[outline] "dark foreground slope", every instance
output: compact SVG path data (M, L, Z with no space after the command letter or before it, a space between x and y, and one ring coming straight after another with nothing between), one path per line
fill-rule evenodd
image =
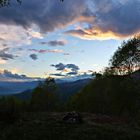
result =
M102 76L97 78L91 82L79 92L73 96L69 102L69 106L73 109L82 112L88 112L104 114L110 115L135 117L140 115L140 81L139 74L140 76L140 71L138 71L130 75L120 76L112 76L114 75Z
M80 124L66 124L61 121L64 114L65 113L51 113L43 112L37 113L24 113L18 121L12 124L5 124L1 122L0 123L0 140L53 140L104 140L139 140L140 138L140 127L139 123L136 124L128 122L128 120L124 119L115 118L111 118L107 116L99 116L92 114L82 114L84 119L84 123Z

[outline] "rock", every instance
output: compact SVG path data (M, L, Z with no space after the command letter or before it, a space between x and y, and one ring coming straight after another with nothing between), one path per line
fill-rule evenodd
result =
M68 112L63 118L63 122L73 124L79 124L83 122L82 118L80 114L74 111L72 112Z

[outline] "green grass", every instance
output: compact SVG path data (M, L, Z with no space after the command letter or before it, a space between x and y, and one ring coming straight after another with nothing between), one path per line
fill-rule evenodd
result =
M109 117L105 116L99 116L92 114L83 114L84 122L85 123L79 124L66 124L61 121L63 117L64 113L55 113L40 112L36 113L26 113L22 114L20 119L16 122L12 124L8 124L1 122L0 123L0 140L139 140L140 138L140 128L138 125L131 123L125 122L121 120L114 118L113 119Z

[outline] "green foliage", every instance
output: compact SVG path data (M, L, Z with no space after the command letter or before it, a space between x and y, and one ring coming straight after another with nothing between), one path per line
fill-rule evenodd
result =
M139 100L140 102L140 81L135 81L128 77L120 76L104 76L97 78L94 80L81 91L72 97L71 98L68 104L68 108L72 110L76 110L86 112L91 112L104 114L113 115L120 115L133 116L139 112L140 105Z
M109 67L106 67L104 71L103 76L107 76L116 75L118 74L116 70Z
M31 105L34 110L38 110L51 111L57 108L58 100L58 99L55 93L56 89L56 84L54 79L52 78L48 78L43 82L45 83L41 83L38 85L39 86L35 88L32 94Z
M131 73L138 69L140 69L140 36L137 36L131 39L126 42L123 42L122 44L114 54L112 58L110 60L110 65L112 69L116 70L116 72L120 74L124 74Z

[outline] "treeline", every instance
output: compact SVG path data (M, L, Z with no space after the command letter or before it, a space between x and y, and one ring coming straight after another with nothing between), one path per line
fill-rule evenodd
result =
M52 78L47 78L44 82L40 82L38 86L32 91L32 98L29 100L25 100L19 99L13 96L4 96L0 97L0 121L11 122L13 122L20 118L20 114L25 113L23 112L45 111L49 112L56 111L62 111L64 110L64 106L63 106L59 97L56 93L57 93L57 86L54 79Z
M97 78L94 80L81 91L73 96L69 101L68 106L69 110L75 110L85 112L89 112L103 114L109 115L126 116L133 117L137 115L139 115L140 109L140 80L136 81L129 77L123 76L104 76Z

